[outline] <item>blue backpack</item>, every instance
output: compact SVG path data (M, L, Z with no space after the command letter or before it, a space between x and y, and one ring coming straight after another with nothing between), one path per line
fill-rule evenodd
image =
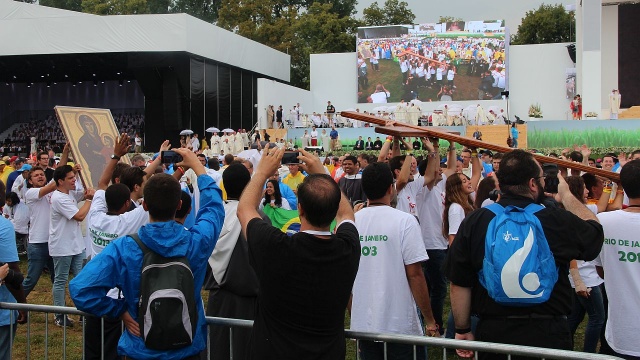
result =
M479 272L479 279L481 284L487 291L490 297L501 305L516 306L528 306L542 303L548 300L558 277L558 269L539 220L534 214L545 207L537 204L530 204L524 209L513 206L504 207L496 203L486 207L496 215L488 225L485 241L485 254L482 268Z

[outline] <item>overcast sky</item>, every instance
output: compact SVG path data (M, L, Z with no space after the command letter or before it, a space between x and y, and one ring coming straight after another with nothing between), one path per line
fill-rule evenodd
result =
M511 33L515 33L520 22L526 11L536 9L543 3L552 4L560 3L564 5L569 4L575 4L575 0L553 0L549 1L535 0L486 0L482 1L474 0L404 0L415 15L415 23L422 23L437 22L439 16L451 16L461 18L466 21L475 20L485 20L502 19L506 20L506 25ZM362 10L372 4L375 0L358 0L358 4L356 8L358 12L357 18L362 18ZM383 8L385 0L377 0L379 6Z

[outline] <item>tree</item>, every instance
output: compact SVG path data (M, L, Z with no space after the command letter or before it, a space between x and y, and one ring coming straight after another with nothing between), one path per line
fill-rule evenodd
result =
M39 5L56 8L74 11L82 12L82 0L40 0Z
M166 0L169 9L171 13L186 13L207 22L212 23L218 19L218 13L221 1L219 0L173 0L175 1Z
M465 21L461 18L455 18L451 16L440 16L438 22L439 23L443 23L456 22Z
M143 14L147 12L147 0L108 0L106 1L102 0L81 0L82 12L100 15L115 15L138 14Z
M383 8L380 8L377 2L374 2L368 7L363 10L363 21L366 26L399 25L406 24L414 24L415 16L408 6L407 2L396 0L386 0Z
M310 84L309 73L309 58L312 53L335 53L353 51L355 46L355 36L359 22L352 18L347 16L342 17L335 13L330 13L331 4L315 3L294 22L292 31L295 35L293 42L293 49L290 53L292 58L291 83L296 86L308 89Z
M567 42L575 41L575 33L570 30L575 27L575 21L574 12L566 12L562 4L550 5L543 4L536 10L528 11L518 27L518 32L511 37L511 43L516 45Z

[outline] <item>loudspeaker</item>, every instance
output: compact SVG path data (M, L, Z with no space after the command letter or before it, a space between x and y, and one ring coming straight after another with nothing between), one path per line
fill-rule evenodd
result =
M576 47L575 43L566 46L567 48L568 53L571 59L574 64L576 63Z

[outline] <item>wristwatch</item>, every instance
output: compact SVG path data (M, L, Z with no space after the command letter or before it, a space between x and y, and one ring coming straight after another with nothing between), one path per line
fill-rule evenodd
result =
M121 157L117 155L113 154L111 155L111 159L118 160L120 160Z

